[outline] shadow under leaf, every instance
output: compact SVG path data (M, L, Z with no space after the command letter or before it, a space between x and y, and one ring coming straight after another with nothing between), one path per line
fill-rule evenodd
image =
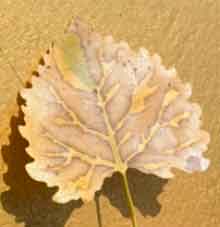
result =
M24 125L24 117L22 112L20 109L18 117L12 117L11 122L11 126L10 145L2 147L2 152L3 158L8 167L8 171L4 176L4 181L10 188L9 190L2 193L1 196L1 201L4 209L8 212L16 216L16 222L24 222L26 227L63 227L68 219L74 208L79 208L83 203L79 201L73 201L66 204L58 204L52 201L52 196L56 190L56 188L48 188L46 184L34 181L28 175L25 169L25 165L32 160L26 153L25 149L28 145L28 143L21 135L18 130L19 125ZM18 105L21 106L23 102L22 98L18 96Z
M137 170L133 169L128 169L128 178L129 186L134 203L135 207L140 211L143 216L156 216L160 211L161 206L157 199L158 195L163 191L164 186L169 180L161 179L153 175L147 175ZM123 187L123 182L122 177L119 173L115 173L112 178L106 180L103 188L102 193L108 197L112 205L119 209L123 216L128 217L130 216L126 199L125 193Z

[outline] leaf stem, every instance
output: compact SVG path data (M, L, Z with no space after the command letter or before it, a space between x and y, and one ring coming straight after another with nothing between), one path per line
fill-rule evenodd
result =
M137 221L135 211L135 209L133 201L129 187L128 182L126 171L123 173L121 173L123 177L123 182L126 195L127 202L130 210L130 213L133 227L137 227Z

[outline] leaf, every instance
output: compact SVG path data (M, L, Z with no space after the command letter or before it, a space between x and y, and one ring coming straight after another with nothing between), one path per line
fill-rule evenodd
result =
M32 88L22 90L21 94L26 100L26 104L23 108L26 125L20 128L21 134L29 140L28 154L35 160L26 166L29 175L36 180L46 182L49 187L58 186L59 188L53 199L57 202L62 203L81 198L85 201L91 200L97 190L101 189L104 179L111 176L116 170L124 174L128 168L135 168L147 174L151 173L164 178L172 178L171 168L181 169L187 172L202 171L207 169L209 161L202 156L209 142L209 134L200 129L201 124L200 119L201 111L199 105L188 101L191 94L191 88L177 77L174 69L167 70L161 63L160 57L156 55L151 56L143 47L136 53L130 49L127 43L123 42L116 43L111 36L103 37L92 31L77 19L70 29L73 33L73 40L68 48L62 46L52 46L44 57L45 65L39 65L38 71L40 76L32 78Z

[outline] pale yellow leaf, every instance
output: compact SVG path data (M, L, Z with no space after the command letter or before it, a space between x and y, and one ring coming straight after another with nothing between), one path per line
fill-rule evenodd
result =
M67 49L60 46L51 47L50 51L44 56L45 65L39 66L39 77L32 78L32 88L22 90L21 95L26 101L24 108L26 126L20 127L21 134L29 141L28 154L35 160L26 166L26 168L31 177L36 180L46 182L49 187L58 186L59 190L54 196L54 201L62 203L81 198L86 201L91 200L97 190L101 189L104 179L111 176L116 171L123 173L129 168L135 168L145 173L150 173L165 178L172 178L171 168L177 168L189 172L206 170L210 162L201 155L207 148L209 140L208 134L200 129L200 107L188 100L190 95L190 88L179 79L173 69L166 70L157 54L150 57L149 52L142 48L137 52L132 51L126 42L118 43L108 37L104 37L92 31L80 21L76 20L69 30L73 32L73 40L80 40L74 43L74 48Z

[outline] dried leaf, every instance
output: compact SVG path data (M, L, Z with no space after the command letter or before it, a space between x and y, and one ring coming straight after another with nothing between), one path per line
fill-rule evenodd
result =
M81 198L86 201L92 200L95 192L101 188L105 178L110 176L116 171L123 173L129 168L135 168L145 173L150 173L165 178L172 178L171 168L176 168L189 172L206 170L210 162L201 155L206 150L209 139L208 134L200 129L200 119L201 111L198 105L188 101L192 91L188 84L183 84L177 76L174 69L168 70L164 68L158 55L150 56L148 52L142 48L137 53L133 52L125 42L115 42L111 36L103 37L92 31L77 19L70 29L74 34L68 47L60 46L51 47L49 51L44 57L45 65L40 65L38 71L40 76L32 78L32 88L23 90L21 94L26 100L26 104L23 108L26 125L20 128L22 135L29 140L28 154L35 160L26 167L31 177L39 181L46 182L49 187L58 186L59 188L53 199L57 202L62 203Z

